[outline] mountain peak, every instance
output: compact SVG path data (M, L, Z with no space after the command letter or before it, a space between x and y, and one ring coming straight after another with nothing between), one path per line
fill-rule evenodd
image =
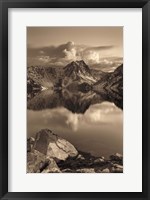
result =
M85 60L75 60L77 61L73 61L67 65L85 65L87 64L83 61Z
M90 70L89 69L88 65L83 61L85 60L75 60L77 61L73 61L65 66L64 69L66 69L70 67L72 67L76 69L77 68L85 68L86 70Z
M91 76L91 71L89 67L84 61L85 60L76 60L78 61L73 61L64 67L64 71L66 76L69 77L73 77L74 80L79 80L79 79L83 81L81 82L85 82L84 78L85 80L86 78L86 82L88 78L88 82L94 82L94 79L92 75Z
M83 61L85 60L77 60L76 62L80 64L87 64Z

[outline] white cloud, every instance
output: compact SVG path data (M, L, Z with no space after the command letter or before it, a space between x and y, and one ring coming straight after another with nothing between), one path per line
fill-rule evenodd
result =
M78 129L79 123L79 119L80 121L81 115L79 114L75 114L69 113L67 117L66 124L70 126L75 133Z
M85 51L83 55L83 59L87 62L87 64L91 65L94 64L98 64L100 61L100 53L96 51L90 50L86 51Z
M70 60L73 61L71 60L76 60L77 59L76 54L76 50L77 49L73 48L72 49L68 51L67 49L63 49L65 50L63 51L65 54L66 55L65 58L66 59L70 61Z
M62 44L58 46L53 46L37 48L28 48L28 66L35 65L39 65L60 66L66 66L69 62L77 60L81 60L83 59L90 67L94 67L105 71L113 71L113 67L117 67L123 61L116 57L112 57L112 60L109 52L113 52L113 46L94 46L96 47L75 44L73 41L69 41L68 43Z

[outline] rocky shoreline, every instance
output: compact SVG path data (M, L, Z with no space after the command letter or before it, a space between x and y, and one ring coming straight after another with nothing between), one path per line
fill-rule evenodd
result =
M77 150L71 143L55 134L51 130L47 129L43 129L36 134L35 138L31 137L27 139L27 173L123 173L123 156L117 153L111 155L109 159L105 159L104 157L97 157L93 156L89 153L82 152Z

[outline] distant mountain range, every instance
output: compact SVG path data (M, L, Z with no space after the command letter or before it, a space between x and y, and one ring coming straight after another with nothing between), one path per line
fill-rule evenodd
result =
M84 113L88 108L91 104L100 103L106 101L114 102L119 108L123 109L123 65L120 65L114 72L108 73L97 70L92 69L82 60L78 61L74 61L70 63L63 68L42 67L38 66L33 66L28 68L28 79L27 83L28 97L28 109L39 110L48 108L52 108L60 106L63 106L70 110L74 113Z
M79 61L74 61L70 63L63 68L58 67L58 68L35 66L28 67L28 72L27 70L28 75L28 79L30 79L34 81L37 85L40 85L46 88L52 88L50 87L57 88L63 88L76 89L80 88L85 85L90 87L89 88L94 85L94 88L98 88L98 86L102 86L101 87L105 86L105 88L109 85L111 85L111 87L116 83L114 82L118 82L119 86L120 87L122 83L121 83L123 75L122 73L123 69L123 65L119 66L113 73L109 73L103 72L99 70L90 69L88 65L82 60Z

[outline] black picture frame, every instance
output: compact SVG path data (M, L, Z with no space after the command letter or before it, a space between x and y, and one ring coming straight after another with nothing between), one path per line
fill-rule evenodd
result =
M68 199L86 199L84 198L93 199L97 198L100 199L131 199L146 200L150 199L150 173L148 169L150 169L150 133L149 135L150 128L149 124L150 118L150 108L149 104L150 100L150 58L149 60L150 52L150 4L149 0L69 0L4 0L0 0L0 35L1 41L0 56L0 198L4 200L5 199L19 199L23 200L28 199ZM32 192L28 193L22 192L9 192L8 189L8 122L8 100L9 96L8 91L8 48L8 8L142 8L142 161L142 192L98 192L94 193L90 192L88 193L82 192L84 193L75 192L77 193L66 192L62 193L62 192L57 193L53 192L49 193L37 192L39 193Z

